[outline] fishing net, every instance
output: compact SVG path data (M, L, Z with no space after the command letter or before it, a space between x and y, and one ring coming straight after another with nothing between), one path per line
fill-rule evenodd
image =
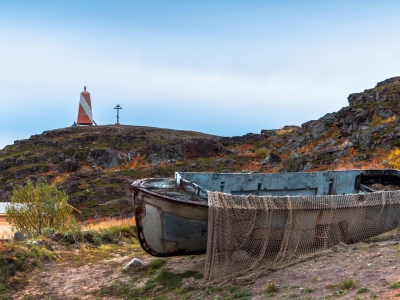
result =
M255 276L267 271L292 264L311 256L327 251L331 247L340 243L353 243L389 231L398 227L400 214L400 191L384 191L361 194L306 196L238 196L216 192L208 192L209 211L207 255L205 273L205 280L211 282L219 282L231 280L243 276Z

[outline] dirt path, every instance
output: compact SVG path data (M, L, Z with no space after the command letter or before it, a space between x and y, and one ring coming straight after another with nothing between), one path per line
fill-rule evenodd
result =
M400 248L397 241L389 241L371 244L359 243L354 245L338 247L324 255L281 269L267 276L258 279L252 284L240 288L250 290L251 296L239 298L228 298L225 291L230 287L194 291L191 299L333 299L339 298L345 299L400 299ZM28 294L30 299L132 299L132 294L128 297L96 293L96 291L114 289L118 288L120 283L128 284L133 289L144 285L147 279L144 273L136 274L122 272L122 267L135 256L147 263L155 259L141 250L139 246L135 246L101 249L92 253L86 249L74 249L61 253L63 260L48 262L34 272L26 287L13 296L14 299L25 299ZM190 270L203 272L204 268L205 255L168 258L164 267L173 272L180 273ZM279 290L274 293L268 293L265 289L265 285L271 281L278 284ZM346 280L357 285L351 289L342 286ZM167 296L173 299L182 299L180 293ZM157 296L157 288L152 295Z

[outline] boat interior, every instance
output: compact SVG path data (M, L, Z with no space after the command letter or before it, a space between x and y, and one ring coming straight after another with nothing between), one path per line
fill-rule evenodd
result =
M276 196L288 196L301 195L305 196L320 195L339 195L344 194L367 193L382 190L396 190L400 189L400 171L394 170L349 170L347 171L333 171L293 173L212 173L190 172L176 172L174 180L180 191L184 188L188 193L200 196L198 200L207 199L207 191L218 191L235 195L250 195L248 194L263 196L267 195Z

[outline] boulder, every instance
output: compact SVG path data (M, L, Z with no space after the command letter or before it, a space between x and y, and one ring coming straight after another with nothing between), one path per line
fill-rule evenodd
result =
M20 232L18 231L14 233L14 240L19 241L23 241L25 238L25 236Z
M145 266L145 263L138 259L139 258L135 258L133 259L123 267L123 270L125 270L133 268L141 268Z

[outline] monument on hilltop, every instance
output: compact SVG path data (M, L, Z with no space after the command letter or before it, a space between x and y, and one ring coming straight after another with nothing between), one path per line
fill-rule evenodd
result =
M86 125L90 126L94 124L97 125L92 116L92 111L90 93L86 91L86 86L84 86L84 91L81 92L80 97L79 109L78 111L77 126Z

